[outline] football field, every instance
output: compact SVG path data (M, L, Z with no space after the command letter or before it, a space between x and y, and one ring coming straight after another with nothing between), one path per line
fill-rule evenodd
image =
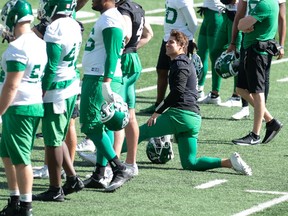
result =
M68 195L64 203L33 202L33 213L37 216L74 216L79 215L128 216L160 216L164 215L197 216L244 216L248 215L259 216L288 216L288 135L287 131L288 119L288 45L285 41L286 56L281 60L273 59L270 77L270 91L267 103L267 107L273 116L282 122L284 126L274 140L267 144L262 144L254 146L237 146L232 144L231 140L246 135L253 127L253 110L250 106L250 118L238 121L231 120L231 116L241 109L239 108L229 108L212 105L200 105L202 120L202 125L199 137L198 156L207 156L227 158L234 152L238 152L241 156L251 167L253 172L253 176L243 176L230 169L221 168L203 172L189 171L182 171L177 147L177 143L173 143L174 159L163 165L152 164L147 157L145 151L147 141L140 143L138 149L137 162L139 169L139 175L130 181L114 193L106 193L101 190L84 189L78 193ZM136 112L139 125L144 124L150 116L139 111L155 103L156 89L156 73L155 68L163 34L164 5L166 1L138 0L143 6L146 11L147 19L151 24L155 35L149 43L138 51L143 65L143 71L137 83L137 103ZM81 72L81 60L84 46L93 24L99 15L90 9L91 1L76 15L84 24L85 29L83 37L83 43L78 66ZM4 168L1 160L0 165L0 210L6 205L9 193ZM42 139L36 139L32 159L33 166L42 166L44 157L44 145ZM86 175L93 171L93 165L81 160L76 154L74 166L79 176L84 180ZM220 93L222 101L226 101L232 94L233 79L222 80ZM42 192L48 188L49 179L34 179L33 193ZM205 94L211 90L211 75L209 72L205 87ZM80 126L77 120L78 143L85 137L80 131ZM0 56L8 45L0 43ZM261 139L265 134L265 123L262 124ZM37 9L37 0L32 0L33 9ZM199 16L199 25L196 36L196 40L202 20ZM196 5L201 5L201 0L195 0ZM120 158L124 159L127 155L123 154ZM5 4L1 0L0 7Z

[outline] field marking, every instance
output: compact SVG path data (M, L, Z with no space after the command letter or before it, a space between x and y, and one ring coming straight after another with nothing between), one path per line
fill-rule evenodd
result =
M157 88L157 85L152 86L139 89L136 90L136 93L139 93L147 91L153 90Z
M249 190L245 190L248 192L253 193L273 194L273 195L277 194L282 195L281 197L273 199L269 201L262 203L261 203L243 211L233 215L234 216L247 216L255 213L258 212L262 211L273 206L281 203L284 202L288 201L288 193L286 192L267 191L265 191Z
M213 180L208 182L194 187L194 188L199 189L207 189L212 187L216 187L214 186L222 184L228 181L224 179L215 179L217 180Z

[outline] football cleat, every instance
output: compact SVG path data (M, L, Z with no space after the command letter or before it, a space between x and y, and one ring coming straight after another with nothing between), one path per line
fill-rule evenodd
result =
M230 161L232 165L232 168L237 172L242 173L240 174L251 176L252 174L252 170L240 156L237 152L236 152L232 154L230 158Z
M0 211L0 216L9 216L16 215L18 213L19 207L19 202L11 202L11 201L10 197L8 200L8 204Z
M265 136L262 142L264 144L269 142L276 136L283 126L283 124L279 121L276 119L272 119L271 121L266 123L266 131Z
M173 154L172 144L170 139L170 135L165 135L165 136L150 138L146 147L146 153L148 158L152 163L159 164L164 164L168 162L170 160L174 158L174 152Z
M198 99L197 102L199 104L211 104L220 105L221 103L221 99L219 95L217 96L212 95L211 91L207 96L203 97Z
M84 187L84 185L81 179L77 176L75 176L75 179L71 179L71 177L67 178L66 182L65 183L62 188L63 188L64 195L67 195L72 193L77 192L83 189Z
M87 151L94 152L95 150L95 146L93 142L93 141L88 138L84 138L78 145L77 143L76 150L78 152Z
M251 145L255 145L259 144L261 140L260 141L260 136L257 136L257 139L255 136L253 133L254 132L250 132L249 134L241 138L232 140L232 144L233 143L237 145L247 146Z
M250 113L249 110L249 106L245 106L247 107L242 107L242 109L238 112L233 115L232 116L231 118L235 120L240 120L244 118L248 118Z
M114 131L118 131L126 127L129 122L129 115L127 103L126 103L122 100L117 100L117 101L110 103L104 102L101 107L101 115L100 119L103 124L110 130Z
M215 70L218 75L223 78L226 79L230 77L235 76L238 74L240 61L240 54L237 52L231 52L227 53L225 50L217 59L215 63Z
M64 193L62 188L58 188L52 187L50 186L48 190L42 193L34 195L32 195L32 200L35 201L40 201L57 202L63 202L65 197Z
M122 170L118 170L113 173L113 177L112 180L109 185L105 190L107 192L113 192L120 187L125 183L130 180L133 176L132 172L131 170L126 168L127 169Z

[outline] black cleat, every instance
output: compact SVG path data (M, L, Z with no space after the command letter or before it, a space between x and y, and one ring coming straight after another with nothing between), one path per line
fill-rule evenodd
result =
M99 189L103 189L107 187L109 183L107 178L106 177L102 177L102 178L98 180L94 178L93 179L93 174L91 177L83 181L85 186L85 188L92 188Z
M249 134L241 138L232 140L233 143L237 145L247 146L250 145L256 145L260 143L260 136L259 136L256 138L253 133L254 132L250 132Z
M19 203L18 202L16 203L12 203L10 198L9 200L8 198L8 203L0 212L0 216L15 216L18 212L19 207Z
M32 208L25 208L21 206L20 205L18 213L14 216L32 216L33 215L32 212Z
M266 123L266 133L264 139L262 141L263 144L270 142L278 133L281 129L283 126L283 124L281 122L276 119L272 119L271 121Z
M32 195L32 200L35 201L40 201L57 202L63 202L65 196L62 188L58 188L52 187L50 186L48 190L42 193L34 195Z
M133 174L131 170L130 169L126 169L124 170L118 170L115 172L113 172L113 177L111 182L107 188L104 190L107 192L113 192L120 187L126 182L130 180L133 176Z
M81 179L77 176L76 175L75 179L71 180L72 179L67 179L65 183L62 188L63 188L64 195L67 195L72 193L77 192L83 189L84 188L84 184Z

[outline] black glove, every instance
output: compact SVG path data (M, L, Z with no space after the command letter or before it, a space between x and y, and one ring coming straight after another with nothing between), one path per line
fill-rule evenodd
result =
M206 8L204 7L196 7L198 8L197 13L200 13L198 14L202 17Z

